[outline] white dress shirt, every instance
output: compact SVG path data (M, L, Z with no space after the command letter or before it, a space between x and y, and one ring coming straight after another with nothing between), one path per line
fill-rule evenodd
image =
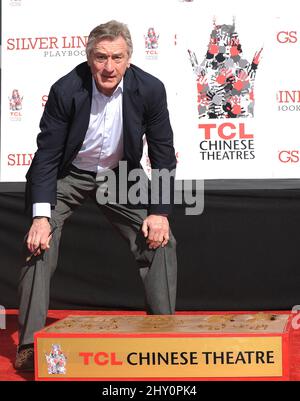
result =
M101 93L97 88L93 79L93 88L91 109L89 125L81 148L73 162L76 167L83 170L99 173L117 167L119 162L123 156L123 129L122 108L123 78L112 95L108 97ZM33 217L38 216L42 216L51 217L51 207L50 203L35 203L33 206Z

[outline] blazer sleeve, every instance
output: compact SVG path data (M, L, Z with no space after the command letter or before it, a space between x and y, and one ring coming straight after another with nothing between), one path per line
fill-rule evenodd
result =
M65 143L67 138L71 112L67 99L63 90L58 84L54 84L51 88L46 106L40 122L40 132L37 138L37 144L38 148L33 159L31 166L26 176L28 189L26 188L30 193L30 203L47 202L53 205L56 203L56 194L58 169L64 152Z
M176 163L175 151L173 144L173 132L171 127L167 105L167 100L165 88L161 81L155 80L153 85L151 85L151 91L148 102L146 113L146 137L148 145L148 154L151 164L152 171L151 190L151 202L149 212L159 214L170 214L174 201L174 187Z

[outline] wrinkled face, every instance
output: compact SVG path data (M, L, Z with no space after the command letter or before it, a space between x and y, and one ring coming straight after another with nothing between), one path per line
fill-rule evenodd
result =
M98 90L107 96L111 96L121 80L130 64L130 59L128 53L128 48L126 42L123 37L120 36L115 39L105 38L95 42L95 44L88 57L88 63L91 69L92 74L95 80Z

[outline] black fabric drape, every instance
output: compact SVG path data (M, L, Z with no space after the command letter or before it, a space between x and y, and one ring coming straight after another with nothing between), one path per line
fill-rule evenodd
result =
M300 190L247 190L205 191L205 208L203 214L198 216L185 216L183 206L176 206L171 219L171 225L178 244L178 287L177 310L266 310L289 309L294 305L300 304L300 264L299 260L300 198ZM51 303L50 308L57 309L121 309L136 310L143 309L143 294L142 285L133 258L129 252L127 246L115 230L108 223L92 201L88 201L66 223L62 239L60 256L57 270L52 281ZM21 246L28 224L27 217L23 214L24 192L12 193L0 193L0 304L7 308L17 308L17 285L19 270L22 264L21 255Z

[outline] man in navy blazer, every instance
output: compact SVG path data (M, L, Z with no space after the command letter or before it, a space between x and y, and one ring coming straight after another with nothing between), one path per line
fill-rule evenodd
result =
M37 139L38 148L26 177L26 203L32 210L32 223L27 236L27 252L26 263L22 270L19 285L20 304L19 311L19 344L15 364L17 370L33 370L33 334L44 327L48 311L50 280L56 268L61 231L65 221L84 200L92 195L97 199L97 193L103 184L102 178L109 170L120 177L121 160L129 172L141 168L140 162L143 150L143 137L145 133L148 145L148 153L152 170L170 172L169 201L165 202L161 193L156 194L157 201L138 207L118 202L99 204L100 209L126 240L136 260L144 286L147 312L151 314L172 314L175 310L177 268L176 253L176 243L169 226L168 220L174 192L174 172L176 165L172 129L170 124L164 85L156 78L130 63L132 48L131 36L127 26L117 21L110 21L93 29L89 36L87 44L87 62L81 64L54 84L51 88L40 125L41 131Z

